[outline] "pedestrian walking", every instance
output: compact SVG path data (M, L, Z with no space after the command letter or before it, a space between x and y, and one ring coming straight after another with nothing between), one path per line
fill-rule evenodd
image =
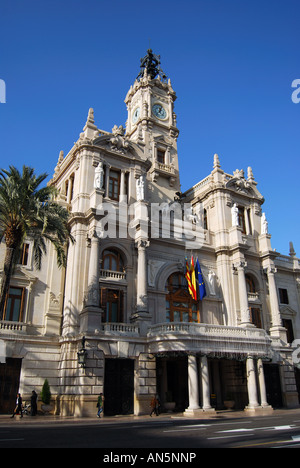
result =
M20 393L18 393L17 396L16 402L16 406L14 411L11 417L12 418L13 418L15 414L20 414L21 419L23 417L22 410L22 398Z
M103 393L100 393L99 398L98 396L97 406L98 408L97 417L101 418L99 417L101 417L101 413L103 413L104 407L104 401L105 399Z
M159 414L159 400L156 394L152 399L150 404L151 410L150 415L152 418L152 414L155 413L157 417Z
M32 392L31 399L31 416L35 416L37 413L37 394L34 389Z

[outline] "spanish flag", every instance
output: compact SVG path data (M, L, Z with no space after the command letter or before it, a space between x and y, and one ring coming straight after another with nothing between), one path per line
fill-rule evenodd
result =
M191 280L190 272L187 257L186 259L186 268L185 277L187 281L188 287L189 292L192 297L193 297L192 283Z
M192 287L193 295L193 299L196 300L197 300L197 287L196 280L195 269L193 257L192 255L191 260L191 267L190 272Z

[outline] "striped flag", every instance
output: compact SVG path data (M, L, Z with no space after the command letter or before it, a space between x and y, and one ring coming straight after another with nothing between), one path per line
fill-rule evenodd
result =
M185 277L187 281L188 287L189 292L192 297L193 297L193 293L191 279L189 267L187 257L186 259L186 268Z
M192 287L193 295L193 299L196 300L197 300L197 288L196 279L195 268L193 256L191 258L191 265L190 272Z

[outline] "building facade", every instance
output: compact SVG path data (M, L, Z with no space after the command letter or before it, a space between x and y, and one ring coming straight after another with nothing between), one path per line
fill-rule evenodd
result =
M13 410L16 392L20 391L26 400L34 389L39 393L46 377L51 387L53 412L62 415L94 415L99 392L105 393L105 411L107 415L148 413L152 395L159 394L163 410L184 411L187 416L230 406L255 412L299 405L299 383L293 343L300 335L300 265L291 243L289 256L280 255L272 247L266 217L262 209L264 199L258 188L251 167L228 174L222 169L218 155L212 157L212 172L184 193L180 191L177 139L179 134L174 105L176 98L171 82L161 70L159 57L150 50L141 62L141 71L124 99L129 113L125 128L115 125L111 132L99 130L95 124L93 108L89 110L86 125L66 157L61 151L51 182L59 190L58 201L70 211L70 228L76 243L69 245L66 269L58 269L54 251L50 245L40 272L33 269L31 240L25 242L22 256L13 276L4 314L0 319L0 413ZM202 299L194 300L189 292L186 277L186 263L190 264L192 258L200 262L206 293ZM5 246L2 242L0 252L0 265L3 269Z

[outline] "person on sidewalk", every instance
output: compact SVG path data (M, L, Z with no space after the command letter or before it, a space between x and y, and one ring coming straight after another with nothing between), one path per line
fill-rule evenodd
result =
M104 397L103 393L100 393L99 397L98 398L97 405L98 409L97 416L98 417L100 418L104 408Z
M31 399L31 416L35 416L37 413L37 394L34 389L32 392Z
M11 417L13 419L15 414L20 414L21 419L23 417L22 410L22 398L20 393L17 394L16 406L14 411Z
M151 404L150 403L151 409L150 415L152 418L152 414L155 413L157 417L158 415L159 417L159 402L158 395L156 395L152 397Z

